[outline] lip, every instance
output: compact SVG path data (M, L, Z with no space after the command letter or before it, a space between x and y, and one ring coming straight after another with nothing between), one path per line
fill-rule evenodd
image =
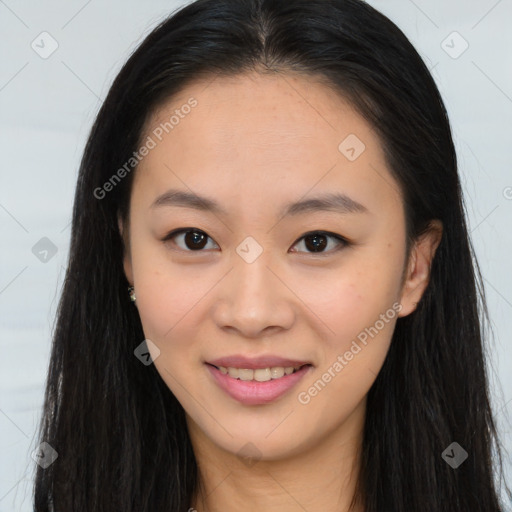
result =
M295 367L307 364L313 364L309 361L303 361L284 358L277 356L267 355L251 358L241 355L233 355L205 362L215 366L230 367L248 369L258 369L274 367Z
M289 375L285 375L281 378L263 382L253 381L244 381L230 377L229 374L224 374L217 368L210 363L204 363L212 376L215 383L232 398L245 405L262 405L270 403L276 400L284 395L294 387L307 373L313 369L312 365L308 363L297 371ZM259 364L254 359L250 361L255 365ZM282 362L292 362L294 361L281 359ZM235 367L244 368L251 368L243 365ZM290 364L286 366L298 366L300 364ZM263 366L253 366L251 369L258 368ZM283 366L281 363L273 366ZM228 361L227 357L221 361ZM234 367L233 363L229 364Z

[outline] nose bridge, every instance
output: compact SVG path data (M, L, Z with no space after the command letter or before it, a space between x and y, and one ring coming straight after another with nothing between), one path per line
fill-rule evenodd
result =
M257 336L259 332L271 326L278 326L288 328L293 318L291 307L286 294L287 289L272 270L272 255L270 250L265 250L253 237L248 237L237 246L232 258L233 268L226 280L221 292L221 296L216 309L216 320L219 326L227 326L234 327L246 336Z
M279 292L275 289L277 284L275 275L269 269L271 262L271 250L265 249L252 237L247 237L236 249L236 254L233 259L234 266L234 270L231 282L232 289L231 296L236 299L236 303L239 307L239 313L247 315L252 310L257 311L261 316L266 308L271 308L274 299Z
M275 285L275 276L270 270L270 250L262 251L261 254L256 254L256 249L249 244L242 244L237 249L237 255L234 259L234 275L232 281L235 287L234 292L239 295L239 299L252 298L250 297L265 299L275 293L273 289ZM246 250L249 245L249 251Z

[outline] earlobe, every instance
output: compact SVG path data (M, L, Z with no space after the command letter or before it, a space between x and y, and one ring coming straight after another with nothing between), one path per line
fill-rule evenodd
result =
M407 316L415 310L429 282L432 262L437 249L442 239L443 227L441 221L436 219L431 222L428 230L416 240L410 254L408 265L407 274L402 289L401 302L402 308L398 316L401 317Z

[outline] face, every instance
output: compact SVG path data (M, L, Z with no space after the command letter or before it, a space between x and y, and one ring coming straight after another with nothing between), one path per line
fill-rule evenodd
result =
M128 228L123 231L127 245L124 267L128 281L135 287L136 305L157 371L184 408L192 435L234 455L247 448L266 460L279 459L314 448L344 432L361 429L366 395L383 364L397 319L413 311L425 287L435 239L427 237L406 258L404 208L398 185L386 165L380 142L372 128L346 101L318 82L295 75L267 76L251 74L229 78L219 78L190 85L152 115L142 139L150 149L135 171ZM289 367L302 367L292 374Z

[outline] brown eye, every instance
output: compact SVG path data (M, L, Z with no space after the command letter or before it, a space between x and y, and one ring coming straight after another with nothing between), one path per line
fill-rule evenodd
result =
M294 246L299 242L303 241L304 247L306 248L306 252L321 254L325 253L334 252L349 244L346 240L337 234L320 231L314 232L308 233L301 238ZM335 240L336 242L333 250L323 250L329 246L329 240ZM303 252L301 251L292 251L295 252Z
M163 240L166 241L177 239L176 245L185 251L191 252L195 251L200 253L208 244L208 240L210 237L203 231L193 228L181 228L183 229L176 230L168 234Z

